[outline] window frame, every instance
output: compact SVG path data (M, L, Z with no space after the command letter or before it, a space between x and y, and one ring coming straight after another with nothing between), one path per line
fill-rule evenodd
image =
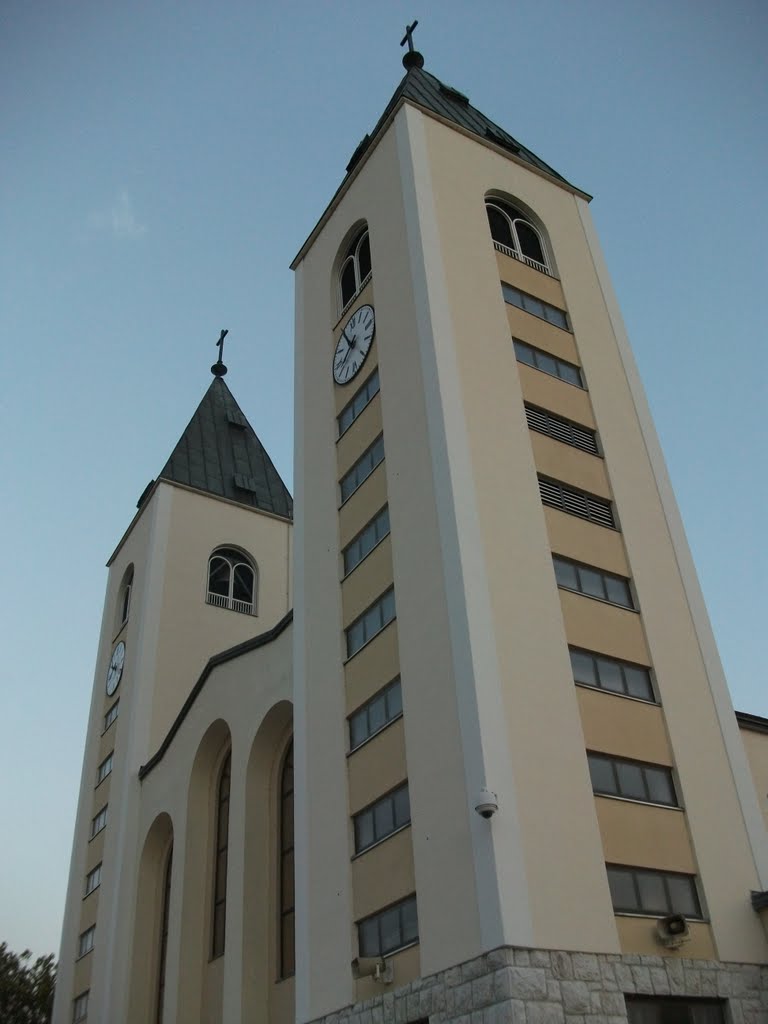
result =
M403 717L402 692L402 684L401 677L399 674L381 688L347 717L349 744L348 756L358 750L392 724ZM387 713L388 695L397 688L399 692L400 710L391 717L386 718L383 724L371 731L357 744L353 744L352 731L352 720L366 712L366 724L370 723L369 714L370 708L380 697L384 697L385 716Z
M76 1024L87 1019L89 995L89 989L87 989L77 995L73 1000L72 1024Z
M352 397L337 415L337 442L343 437L380 392L380 385L379 368L377 364ZM355 412L354 408L361 394L368 391L374 378L376 387L371 393L366 393L366 400ZM341 419L349 409L353 409L354 415L342 429Z
M523 290L517 286L502 281L501 285L504 302L557 328L573 334L570 319L567 311ZM543 313L538 313L526 307L526 300L530 300L529 304L538 303L542 308ZM515 292L520 298L520 302L512 301L510 296ZM549 311L558 315L554 320L545 314ZM563 322L558 322L561 318Z
M344 506L385 460L385 453L382 430L374 440L360 455L339 480L339 488L340 502L339 509ZM358 479L353 489L348 494L344 495L344 484L358 469L369 454L373 452L380 445L381 456L378 461L373 463L364 477Z
M593 793L597 796L675 810L683 810L678 794L675 782L675 773L671 766L608 754L602 751L587 750L587 757ZM634 796L621 792L622 782L618 768L621 764L639 769L646 797ZM592 775L591 764L592 759L603 761L610 765L616 789L613 792L595 788L595 782ZM666 775L672 794L673 802L652 799L650 786L647 776L648 771L662 772Z
M411 814L408 780L406 779L361 809L351 816L354 849L353 860L361 856L410 826L412 821ZM377 835L376 810L388 804L392 807L392 828ZM364 845L359 845L358 824L363 815L371 815L373 839ZM406 795L407 809L407 819L396 825L396 797L404 791Z
M114 758L114 747L97 767L95 788L98 788L111 774L113 770Z
M598 567L579 562L552 552L553 569L555 574L556 585L560 589L628 611L639 613L639 608L631 579L602 569ZM626 585L630 601L629 605L612 600L608 596L600 597L583 589L571 587L560 582L557 575L557 562L573 567L576 571L577 580L580 584L580 571L585 570L600 576L604 585L604 594L608 594L607 580L617 580Z
M108 803L105 803L93 817L91 822L89 842L102 832L106 828L107 822L107 817ZM103 816L102 824L96 825Z
M489 223L489 230L495 248L503 253L548 276L554 277L551 260L543 233L522 210L507 202L494 196L486 196L485 201L486 216ZM538 239L543 261L538 260L524 253L516 227L518 221L532 230ZM494 237L493 230L488 213L489 207L495 210L507 220L512 238L516 245L516 249L507 245Z
M339 310L338 319L342 317L365 288L372 278L372 255L370 251L370 232L367 222L354 235L338 265L336 277L338 293L338 306ZM342 280L346 266L351 260L355 284L354 293L345 301L343 291ZM371 266L365 276L361 275L360 256L361 249L366 238L368 240L369 256Z
M573 646L569 646L569 656L575 685L626 699L639 701L647 704L660 705L652 670L650 667L620 659L604 654ZM589 657L594 661L594 674L596 679L600 679L599 659L610 663L619 669L624 689L621 691L576 679L571 653ZM640 670L646 674L651 697L639 697L629 692L625 668Z
M355 571L391 533L391 524L389 518L389 512L388 503L385 503L371 518L363 527L348 543L341 552L343 571L342 582L348 578L351 573ZM373 544L351 567L347 568L347 554L353 546L361 541L366 532L372 529L375 535L379 522L386 514L386 532L376 539Z
M674 914L680 914L690 921L706 921L697 875L630 865L606 863L606 874L610 884L610 871L617 872L631 877L638 904L642 903L638 878L641 874L653 876L661 881L667 902L667 908L617 908L613 901L613 893L611 892L612 905L615 916L653 917L658 918ZM690 885L690 891L698 908L698 912L693 914L674 908L668 884L670 879L685 879Z
M205 603L210 606L253 616L258 616L258 589L259 575L257 563L247 552L235 546L225 544L217 547L209 554L206 571L206 580ZM227 595L219 594L211 589L211 575L213 562L217 559L226 563L229 568ZM236 583L235 572L242 565L251 572L251 598L250 602L234 597Z
M396 605L394 599L394 584L391 584L361 613L344 629L346 648L345 664L366 647L397 618ZM371 635L366 637L360 645L350 652L350 634L353 629L375 610L382 608L381 625ZM390 593L392 597L392 616L385 621L383 606Z
M582 366L562 359L521 339L512 336L512 340L516 361L522 364L545 374L581 390L588 391ZM559 371L560 367L566 367L571 370L575 370L580 383L570 380L558 373L553 373L537 363L539 354L551 360ZM530 362L518 356L522 347L531 351L534 361Z
M92 952L94 948L94 940L96 928L95 923L88 928L81 932L78 939L78 954L75 960L78 960ZM86 944L90 938L90 945L87 945L87 948L83 948L84 940Z
M379 910L356 921L359 957L374 957L384 959L412 946L417 945L420 941L418 919L418 906L415 892L390 904ZM403 927L403 920L402 911L411 904L415 908L416 932L415 938L409 939L400 944L385 950L380 948L376 951L368 951L363 949L362 935L361 928L370 922L377 922L379 940L381 936L381 921L384 916L397 908L399 915L398 927L402 935Z
M102 860L96 865L88 872L87 872L85 877L84 894L83 899L87 898L90 894L100 887L103 862ZM89 879L92 879L95 875L96 883L89 889Z
M104 722L102 732L102 736L108 731L117 719L119 713L118 706L120 702L119 696L108 709L104 716Z

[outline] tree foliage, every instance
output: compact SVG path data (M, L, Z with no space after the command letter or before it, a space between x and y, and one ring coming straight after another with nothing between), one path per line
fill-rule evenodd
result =
M49 1024L52 1012L56 971L53 954L37 958L32 964L30 951L26 950L20 954L14 953L4 941L0 946L0 1021L4 1024Z

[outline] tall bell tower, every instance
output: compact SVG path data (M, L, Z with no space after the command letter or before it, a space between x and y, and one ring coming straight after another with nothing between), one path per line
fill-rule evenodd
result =
M379 121L354 152L342 184L296 257L296 560L295 593L296 852L298 1021L308 1021L381 994L381 981L438 992L420 1013L443 1012L455 965L471 963L469 979L515 963L535 971L527 991L470 992L454 1014L512 1000L548 1000L564 1013L560 978L577 979L570 958L584 955L596 973L569 1009L584 1014L603 963L617 990L612 964L643 956L659 967L680 958L735 964L764 961L768 946L748 894L768 885L765 833L681 521L589 211L590 198L430 72L413 46L409 27L404 77ZM664 933L677 914L682 940ZM556 953L568 966L553 974Z

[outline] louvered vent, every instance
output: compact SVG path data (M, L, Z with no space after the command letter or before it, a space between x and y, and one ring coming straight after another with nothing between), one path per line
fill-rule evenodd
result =
M546 505L610 528L615 528L615 522L611 502L593 495L567 487L559 482L539 477L539 484L541 500Z
M592 454L598 455L598 449L595 432L589 429L535 407L525 404L525 410L529 428L535 430L562 442L581 449Z

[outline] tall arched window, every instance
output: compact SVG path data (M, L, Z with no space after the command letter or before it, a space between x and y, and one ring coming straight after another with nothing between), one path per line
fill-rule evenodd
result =
M295 894L294 871L294 784L293 741L291 741L285 754L280 775L279 804L280 811L279 830L280 849L279 864L279 915L280 977L285 978L295 974Z
M119 630L127 622L129 615L134 573L134 568L131 564L125 571L118 593L118 596L115 619L115 631Z
M231 751L226 757L221 769L217 791L217 804L214 861L214 888L211 954L212 959L222 955L225 949L226 909L226 899L228 856L228 837L231 772Z
M245 554L235 549L227 548L219 548L210 556L208 568L207 603L247 614L256 614L256 571L254 565Z
M486 208L491 234L497 249L547 274L551 272L540 233L523 213L510 204L494 198L486 201Z
M339 269L340 303L343 311L369 281L372 271L369 235L367 227L354 237L346 252Z
M165 988L167 948L169 920L172 862L173 852L172 843L167 855L163 886L161 925L159 948L157 1005L156 1024L162 1024L163 1018L163 1004Z

